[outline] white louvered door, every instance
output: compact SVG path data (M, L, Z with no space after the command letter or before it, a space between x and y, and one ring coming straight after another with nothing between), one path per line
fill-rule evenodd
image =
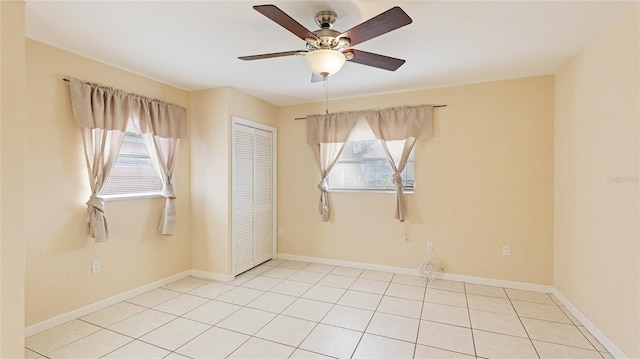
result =
M237 275L266 261L273 258L274 222L274 183L273 179L274 163L274 131L265 130L234 122L233 127L232 182L232 228L233 274Z
M254 175L253 171L254 163L254 129L246 126L234 124L233 131L233 136L234 144L233 151L232 176L233 180L232 195L232 229L233 255L234 275L246 271L254 266L253 249L253 221Z
M265 262L273 257L273 197L272 172L273 168L272 149L273 149L272 132L255 129L254 146L254 237L254 261L255 265Z

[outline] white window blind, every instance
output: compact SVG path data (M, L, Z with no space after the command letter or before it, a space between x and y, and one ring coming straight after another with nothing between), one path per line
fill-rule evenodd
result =
M137 120L130 119L128 123L123 143L101 196L110 197L156 195L160 195L163 186L158 174L154 167L140 131Z

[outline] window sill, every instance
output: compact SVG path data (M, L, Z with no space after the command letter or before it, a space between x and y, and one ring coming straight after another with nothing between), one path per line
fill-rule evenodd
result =
M160 193L159 192L157 193L149 193L131 194L111 195L101 196L106 202L117 201L129 200L144 199L162 197Z
M397 192L394 190L389 190L385 189L383 190L361 189L328 189L329 194L330 193L357 193L380 194L394 194ZM402 192L405 194L414 194L416 190L406 190Z

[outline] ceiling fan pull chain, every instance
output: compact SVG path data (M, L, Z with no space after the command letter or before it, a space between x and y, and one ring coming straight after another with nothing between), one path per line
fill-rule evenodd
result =
M328 76L324 76L325 95L325 114L327 115L329 114L328 105Z

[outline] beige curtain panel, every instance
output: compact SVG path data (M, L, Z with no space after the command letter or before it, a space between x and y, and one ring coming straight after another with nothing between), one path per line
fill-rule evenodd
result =
M320 182L317 186L321 194L320 199L319 210L323 222L328 222L330 218L330 208L327 183L327 178L331 170L335 165L344 147L344 143L359 119L347 113L341 114L318 116L307 116L307 141L312 147L316 161L320 170L321 178Z
M377 111L371 116L367 116L367 121L377 139L380 139L384 149L387 154L390 164L394 172L393 177L393 182L396 187L396 207L394 217L401 222L405 221L406 208L405 199L403 191L404 183L401 174L405 167L416 140L420 139L425 140L431 138L433 134L433 106L427 105L413 107L403 107L389 108ZM392 141L404 141L402 153L399 159L394 159L389 150L389 146Z
M156 100L150 100L134 96L134 116L140 119L140 125L144 140L154 166L163 184L162 196L166 198L165 205L158 228L158 231L164 235L173 235L176 216L174 174L180 141L186 131L186 109L181 107Z
M433 133L433 105L428 105L407 107L396 107L377 110L371 110L344 112L326 115L317 115L307 116L307 143L312 146L321 174L321 181L318 187L321 192L320 211L323 221L327 222L330 217L328 190L326 181L331 170L335 165L350 134L360 119L365 119L376 138L380 139L387 154L391 166L394 172L393 181L396 186L396 205L395 218L404 223L406 210L403 189L403 180L401 174L405 167L416 140L431 138ZM393 159L389 147L393 141L402 141L403 150L400 158Z
M98 242L104 242L108 241L108 230L107 221L104 212L104 199L99 196L102 191L116 159L124 139L125 132L116 130L107 130L99 128L81 128L84 145L84 151L90 182L91 194L89 199L86 203L89 216L88 225L88 234Z
M104 199L100 197L104 184L108 178L123 141L128 121L133 118L139 119L142 132L151 157L163 183L163 195L166 199L165 209L159 227L161 232L168 235L173 234L173 227L175 220L173 173L180 137L184 136L186 124L186 109L181 107L97 84L84 82L69 78L72 107L75 119L83 134L84 149L92 195L87 203L89 215L88 231L90 236L98 242L105 242L109 239L107 221L104 211Z
M163 184L161 195L166 198L164 210L157 230L164 235L173 235L176 216L174 184L173 176L175 167L180 138L167 138L155 136L151 132L142 134L154 166Z

